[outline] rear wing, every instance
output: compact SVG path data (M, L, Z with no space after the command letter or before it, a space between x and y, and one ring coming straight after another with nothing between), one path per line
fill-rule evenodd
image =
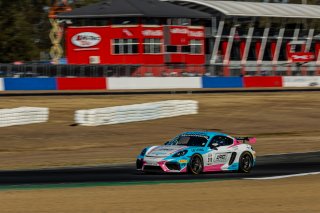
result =
M239 142L246 143L247 142L251 144L252 144L256 143L256 138L254 137L236 137L235 139Z

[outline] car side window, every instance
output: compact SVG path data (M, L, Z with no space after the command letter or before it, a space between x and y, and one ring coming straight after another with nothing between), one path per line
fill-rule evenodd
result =
M233 140L230 138L225 136L221 136L217 135L219 136L214 136L211 141L209 145L209 147L212 147L213 145L222 146L226 146L231 145L233 144Z

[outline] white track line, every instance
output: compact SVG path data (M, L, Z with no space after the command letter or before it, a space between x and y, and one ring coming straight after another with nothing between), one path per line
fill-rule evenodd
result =
M281 153L268 154L262 155L257 155L257 157L272 156L286 155L297 154L308 154L320 152L320 150L316 150L318 151L313 151L301 152L297 152Z
M289 175L275 176L269 177L253 178L245 178L243 179L254 180L267 180L280 179L294 177L304 176L311 175L315 175L320 174L320 172L312 172L308 173L304 173L296 174Z

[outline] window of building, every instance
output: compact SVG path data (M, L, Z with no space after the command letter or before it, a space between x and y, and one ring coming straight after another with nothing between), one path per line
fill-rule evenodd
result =
M163 52L161 50L162 43L160 38L146 38L148 39L144 39L144 53L149 54L154 54Z
M185 18L171 18L173 19L168 19L168 25L176 25L189 26L191 23L191 19Z
M170 45L166 46L166 52L170 53L174 53L178 52L178 47L173 45Z
M200 40L192 39L194 40L190 40L190 53L193 54L201 54L202 52L202 41Z
M188 44L187 46L181 46L181 52L184 53L190 53L191 48Z
M139 24L138 18L122 18L116 17L118 18L113 18L112 20L112 24L115 25L135 25Z
M138 39L113 39L113 44L112 42L113 48L113 53L116 54L137 54L138 52Z

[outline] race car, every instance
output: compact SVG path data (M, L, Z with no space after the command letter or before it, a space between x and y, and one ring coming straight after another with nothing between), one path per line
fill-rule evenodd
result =
M256 153L250 144L256 143L256 138L250 137L233 137L219 132L199 131L194 131L192 132L185 132L177 136L163 145L159 146L152 146L144 148L137 158L136 167L138 171L147 172L183 173L199 174L206 172L231 171L236 171L245 173L249 173L255 164L256 158Z

